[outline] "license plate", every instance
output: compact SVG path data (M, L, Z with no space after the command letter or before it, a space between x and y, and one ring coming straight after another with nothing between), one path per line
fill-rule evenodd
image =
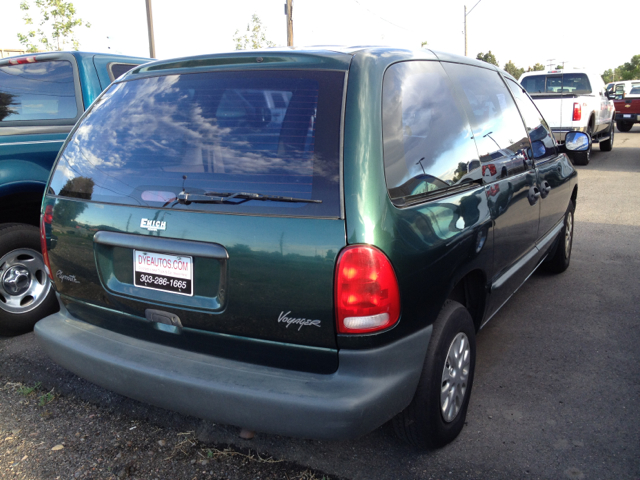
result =
M624 114L624 118L630 118L633 116L630 114Z
M193 264L192 257L186 256L175 256L164 254L140 251L134 250L134 285L139 287L169 292L182 295L193 296Z

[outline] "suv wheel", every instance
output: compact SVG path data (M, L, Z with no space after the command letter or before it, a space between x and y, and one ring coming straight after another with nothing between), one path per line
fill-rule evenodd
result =
M601 141L599 144L600 148L600 151L605 151L607 152L612 150L614 141L614 132L615 134L614 120L612 120L610 125L609 134L609 139L605 141Z
M30 225L16 224L10 224L0 227L0 334L7 335L13 335L30 331L39 319L58 310L58 303L45 270L40 248L40 234L38 228Z
M475 365L475 329L471 316L465 307L457 302L448 300L442 308L435 322L421 377L413 399L409 406L393 419L394 430L401 439L418 448L439 448L454 440L463 428L472 387Z
M633 125L633 123L629 122L618 121L617 120L616 125L619 131L624 132L628 132L632 129Z
M571 256L573 237L573 233L575 205L572 200L565 215L564 225L557 242L557 246L553 255L545 263L546 269L554 273L562 273L569 267Z

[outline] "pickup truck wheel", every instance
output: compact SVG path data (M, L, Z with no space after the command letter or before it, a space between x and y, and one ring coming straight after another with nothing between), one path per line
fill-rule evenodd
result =
M575 204L571 201L566 213L565 216L563 229L562 229L557 241L557 245L555 251L549 259L545 261L544 265L547 270L554 273L563 273L569 266L571 257L573 234Z
M394 430L399 438L416 447L423 449L442 447L454 440L463 428L470 397L475 367L475 328L468 310L458 302L448 300L442 308L435 322L421 377L413 399L409 406L393 419Z
M590 149L584 152L573 152L572 156L571 157L572 160L574 165L579 165L584 166L589 164L591 152Z
M612 120L610 125L609 134L609 139L605 141L601 141L599 144L600 147L600 151L603 151L607 152L612 150L614 141L614 132L615 134L614 120Z
M38 320L54 312L59 308L58 303L45 270L40 247L40 234L38 228L30 225L20 224L8 224L0 227L0 335L13 335L26 332L32 329Z
M628 132L632 129L633 125L633 123L629 122L618 121L617 120L616 125L619 131L624 132Z

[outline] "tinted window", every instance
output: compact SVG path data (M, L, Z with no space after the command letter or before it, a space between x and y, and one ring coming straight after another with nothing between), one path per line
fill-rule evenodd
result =
M463 183L481 179L480 164L465 114L456 99L442 66L437 62L405 62L391 66L385 74L383 86L383 130L385 174L390 197L398 204L404 203L408 197L427 194Z
M524 77L521 82L526 91L533 95L543 93L560 93L583 94L588 94L592 93L591 85L586 74L578 73L569 73L565 74L537 75Z
M632 95L640 95L640 87L634 87L630 90L629 94Z
M523 123L510 92L497 72L482 68L458 64L444 64L446 70L461 91L461 96L467 100L465 104L468 110L471 126L478 150L485 180L490 181L521 173L531 167L528 152L530 146Z
M163 76L113 84L92 107L91 111L75 132L58 163L51 184L57 194L81 197L103 202L183 209L312 216L340 216L339 165L340 125L344 74L339 72L263 72L205 73ZM227 199L231 204L175 204L175 198L184 189L186 193L203 195L212 192L227 194L252 193L317 200L322 203L293 203L239 199ZM279 92L284 108L269 107L268 96Z
M113 77L112 80L114 80L118 78L133 68L138 65L135 64L114 63L110 65L111 72Z
M70 61L48 61L44 62L0 66L0 121L45 120L68 119L75 119L78 114L75 91L73 69Z
M532 147L532 156L536 159L540 159L551 156L556 155L556 146L548 126L546 122L531 99L526 94L523 88L514 81L507 79L507 84L510 88L513 94L521 114L523 118Z

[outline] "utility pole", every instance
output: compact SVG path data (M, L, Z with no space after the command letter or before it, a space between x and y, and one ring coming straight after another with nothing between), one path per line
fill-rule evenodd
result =
M292 18L293 0L286 0L285 9L285 14L287 17L287 46L293 47L294 43L293 38L293 22Z
M153 26L152 11L151 0L146 0L147 19L150 55L151 58L156 58Z
M464 53L465 51L465 56L468 56L467 39L467 17L480 2L482 0L478 0L478 1L467 13L467 8L465 4L464 7L464 32L465 48Z

